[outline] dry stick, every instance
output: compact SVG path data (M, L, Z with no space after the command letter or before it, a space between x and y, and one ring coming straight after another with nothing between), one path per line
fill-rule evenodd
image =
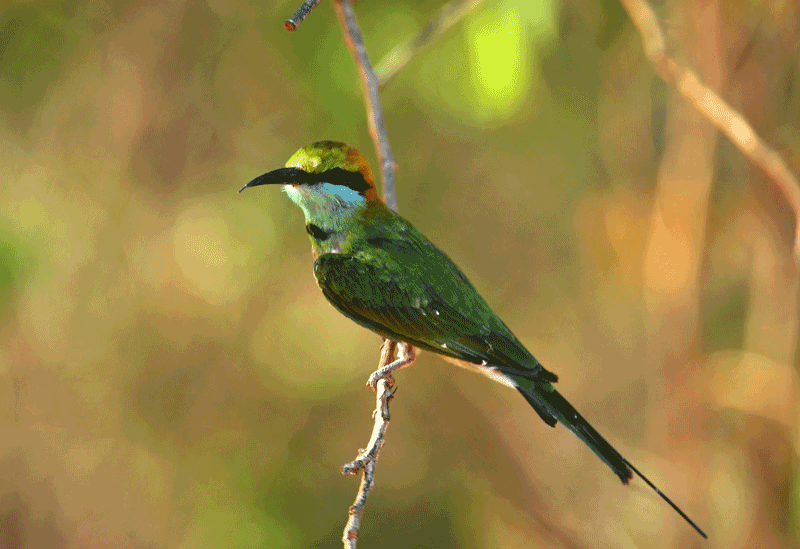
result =
M379 97L379 83L368 57L361 33L349 0L335 0L334 5L345 35L345 40L355 59L360 75L366 102L368 121L371 135L380 160L384 192L384 198L388 206L394 211L398 210L394 180L394 175L397 165L390 148L389 141Z
M341 468L343 475L355 475L359 470L363 470L362 480L354 503L349 509L349 517L343 535L344 549L355 549L362 515L369 494L374 482L374 472L380 450L385 442L385 433L389 420L389 409L388 402L393 396L391 389L394 385L393 372L411 365L416 360L417 350L409 344L386 339L381 349L381 358L378 370L371 375L367 384L376 391L376 408L373 413L374 423L372 434L366 449L359 450L358 457L352 462L345 465ZM391 360L396 354L396 360Z
M693 72L675 61L666 54L664 36L654 12L645 0L620 0L641 35L646 55L660 77L673 86L699 111L704 115L719 129L754 163L762 168L778 187L795 213L795 232L794 251L795 261L800 264L800 184L779 155L762 140L744 118L714 92L702 83Z
M417 35L392 49L377 65L376 72L381 90L418 54L428 45L482 4L484 0L453 0L441 8L437 13Z
M369 493L374 482L374 473L379 452L385 442L385 432L390 419L389 408L389 401L393 395L389 378L382 378L377 382L376 401L376 407L373 413L374 423L372 434L366 448L359 451L359 456L352 462L341 467L342 474L349 475L356 475L360 469L364 471L356 498L348 513L349 517L344 530L343 541L345 549L355 549L362 515ZM390 362L397 344L387 339L381 348L380 369L386 367Z
M292 17L284 22L284 28L289 31L295 31L297 27L311 12L322 0L305 0Z

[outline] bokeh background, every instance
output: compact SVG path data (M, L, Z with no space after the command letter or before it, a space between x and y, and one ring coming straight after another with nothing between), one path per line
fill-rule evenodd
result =
M294 34L281 28L300 0L261 2L246 0L5 0L0 15L0 548L98 548L337 547L358 480L338 472L368 440L374 399L364 382L377 363L380 339L339 315L317 290L301 212L275 187L235 193L249 179L282 165L297 148L322 138L349 141L375 162L357 75L331 6L325 1ZM644 57L640 39L617 0L489 0L417 57L382 93L388 128L399 166L397 178L400 211L458 262L498 313L544 364L560 376L559 388L621 452L666 491L712 538L705 543L639 480L626 487L565 428L548 429L517 393L426 354L397 377L399 390L360 537L360 547L469 548L506 547L797 547L800 492L798 477L798 270L790 255L795 218L771 181L656 76ZM800 170L800 8L794 1L674 0L654 5L667 33L669 51L743 113L798 174ZM374 63L427 24L441 1L358 2L356 12Z

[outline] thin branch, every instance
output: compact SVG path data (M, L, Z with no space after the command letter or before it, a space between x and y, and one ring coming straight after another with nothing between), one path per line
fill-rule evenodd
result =
M389 401L393 396L392 388L394 384L392 375L393 371L406 367L413 363L417 353L413 347L405 343L399 343L386 339L381 349L381 356L378 370L370 376L368 383L376 390L376 407L373 413L374 425L367 447L359 450L358 456L354 461L344 465L341 469L343 475L354 475L363 470L362 479L354 503L349 509L349 516L342 538L345 549L355 549L363 511L370 491L374 482L374 473L379 453L385 441L385 433L390 420ZM396 351L397 360L392 361Z
M384 198L388 206L394 211L398 209L394 179L394 175L397 165L390 148L389 141L379 97L378 80L369 60L360 30L356 21L350 0L335 0L334 5L345 36L346 42L354 57L359 70L363 89L366 100L368 123L375 147L378 152L381 168L384 192Z
M421 31L414 37L398 45L379 62L376 69L381 90L418 54L427 46L478 7L485 0L453 0L443 6Z
M379 452L385 441L385 432L390 420L389 401L393 396L388 379L384 378L378 382L376 397L376 407L373 415L375 420L371 437L366 449L359 451L359 456L352 462L341 467L343 475L356 475L360 469L364 471L355 500L348 512L348 519L342 539L345 549L355 549L363 512L369 494L374 482L374 474Z
M297 27L311 12L322 0L305 0L292 17L284 22L284 28L289 31L295 31Z
M781 157L762 140L740 113L734 109L709 88L703 84L693 72L675 61L666 53L664 36L654 12L645 0L620 0L641 35L646 55L660 77L670 84L719 129L755 164L762 168L782 192L795 214L795 234L794 251L795 261L800 263L800 184Z

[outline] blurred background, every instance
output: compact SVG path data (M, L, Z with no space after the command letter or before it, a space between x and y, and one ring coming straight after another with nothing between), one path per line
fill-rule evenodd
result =
M281 27L301 1L201 0L10 0L0 11L0 548L96 548L337 547L359 480L338 473L369 437L374 396L363 384L377 363L380 339L336 313L316 287L302 213L275 187L235 193L249 179L281 166L298 147L326 138L357 145L376 166L357 74L330 3L325 1L294 34ZM799 547L798 408L798 270L790 255L795 218L773 183L654 74L644 57L640 38L617 0L488 0L415 59L381 93L398 169L399 210L455 260L514 332L560 380L559 388L618 449L675 500L711 537L706 543L638 479L627 488L566 429L546 427L517 393L424 353L413 367L398 374L392 420L361 530L359 547L470 548L507 547ZM654 5L668 37L668 50L733 105L800 173L800 6L795 2L675 0ZM374 64L424 27L442 1L357 2L356 11Z

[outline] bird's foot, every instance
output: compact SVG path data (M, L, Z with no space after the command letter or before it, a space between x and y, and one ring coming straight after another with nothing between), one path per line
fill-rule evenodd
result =
M381 379L385 379L389 385L390 389L394 387L395 381L393 377L391 372L384 372L386 366L372 373L369 378L366 384L374 391L377 392L377 384Z
M392 375L394 371L410 366L416 359L418 352L416 348L406 343L386 340L382 347L381 364L385 364L370 375L366 385L376 392L378 383L381 379L385 379L391 388L395 382ZM397 356L395 360L389 363L393 355Z

